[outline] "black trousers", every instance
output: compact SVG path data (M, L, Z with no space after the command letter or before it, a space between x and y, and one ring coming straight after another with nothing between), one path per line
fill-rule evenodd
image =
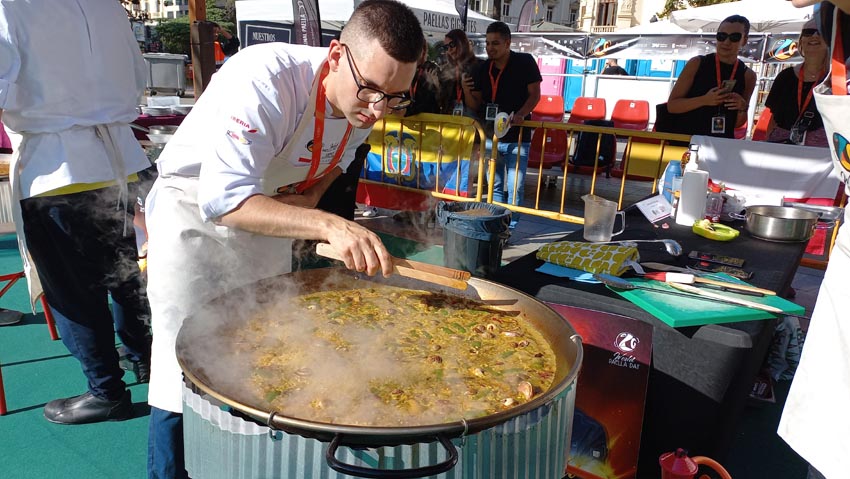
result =
M121 397L125 389L115 343L116 331L131 359L150 361L151 338L149 327L150 311L137 260L137 248L131 213L118 207L119 188L115 186L98 190L57 196L25 199L21 202L27 246L37 267L47 300L53 312L63 343L80 362L91 392L98 397L115 400ZM108 295L113 299L113 307L110 312ZM135 197L131 184L130 199Z

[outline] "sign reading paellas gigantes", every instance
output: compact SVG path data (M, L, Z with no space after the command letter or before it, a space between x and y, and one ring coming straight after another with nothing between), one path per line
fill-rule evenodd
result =
M421 22L424 30L428 31L428 30L432 29L449 31L455 29L463 29L463 25L459 17L445 14L423 11ZM477 26L475 21L467 21L467 33L477 33Z

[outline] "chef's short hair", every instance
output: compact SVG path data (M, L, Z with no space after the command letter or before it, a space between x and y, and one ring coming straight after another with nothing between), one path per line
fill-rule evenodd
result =
M409 7L395 0L365 0L355 10L341 33L341 42L349 45L360 46L365 45L369 40L376 39L384 50L391 58L404 63L416 63L421 55L424 41L424 35L418 19Z

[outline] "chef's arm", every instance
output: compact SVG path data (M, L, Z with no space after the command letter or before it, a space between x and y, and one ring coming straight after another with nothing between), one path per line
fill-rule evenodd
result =
M292 205L264 195L258 194L249 197L233 210L220 217L218 222L223 225L262 235L298 239L311 239L329 242L343 257L347 268L372 275L382 272L384 276L389 276L393 271L392 258L380 239L376 234L357 223L318 209Z
M479 90L471 90L469 95L465 97L465 102L467 107L471 110L475 112L479 111L481 107L483 99L482 92Z
M541 95L540 82L535 82L533 83L529 83L527 87L528 94L528 98L520 108L514 112L512 123L517 124L523 122L526 116L530 114L539 101Z
M321 198L333 182L342 174L342 170L336 167L329 173L321 177L317 183L299 194L291 194L285 193L274 196L274 199L283 203L309 208L315 208L318 204Z

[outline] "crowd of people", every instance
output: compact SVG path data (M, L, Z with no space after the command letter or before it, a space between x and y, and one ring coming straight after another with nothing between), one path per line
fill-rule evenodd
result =
M224 64L160 156L158 177L147 199L148 277L145 289L138 266L132 200L139 173L150 165L130 129L145 82L143 61L121 5L79 0L72 5L41 0L0 3L0 116L23 139L11 171L18 238L33 298L44 288L65 346L80 363L87 380L86 393L50 401L43 407L46 420L64 425L127 419L133 414L114 337L117 332L128 363L140 381L150 381L149 478L186 477L182 456L181 373L174 352L177 331L195 307L230 289L291 271L293 239L328 241L344 259L345 267L371 275L392 273L392 258L378 235L358 223L321 209L322 199L351 164L374 124L388 114L437 113L472 117L480 121L491 138L497 114L510 114L509 128L498 141L492 201L521 206L531 130L520 126L540 100L541 73L532 55L513 51L509 26L495 21L486 30L486 60L477 59L463 30L448 31L440 45L445 61L433 63L418 19L408 7L393 0L367 0L358 5L339 38L325 48L273 43L245 48ZM779 432L825 477L839 477L850 466L847 441L850 370L846 367L850 328L840 312L848 310L843 290L850 267L850 232L843 228L813 316L809 337ZM736 14L719 24L716 52L689 60L666 102L667 114L687 119L689 133L728 137L745 122L757 77L738 57L750 31L747 19ZM839 93L816 89L829 72L831 9L820 20L806 23L799 36L803 64L784 70L777 78L766 102L775 116L769 128L770 141L832 146L837 170L850 179L850 164L833 139L843 134L818 106ZM31 29L50 31L64 40L60 45L17 33ZM845 26L837 41L848 44L846 15L835 24ZM614 61L605 74L622 74ZM830 367L833 375L818 375L821 367ZM847 0L838 0L841 9L850 10Z

